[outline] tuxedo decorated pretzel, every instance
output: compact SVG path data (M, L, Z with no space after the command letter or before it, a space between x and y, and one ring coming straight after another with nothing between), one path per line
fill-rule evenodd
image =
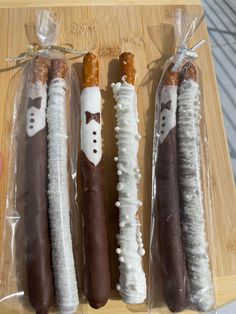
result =
M35 310L37 314L47 314L54 301L53 276L51 258L51 248L49 230L48 212L47 191L47 144L46 121L47 91L48 70L49 66L48 61L44 58L38 56L32 60L32 71L28 94L28 104L26 130L25 179L26 200L25 207L26 254L26 263L28 287L29 299L32 306Z
M177 168L177 153L176 130L177 88L178 90L179 72L171 72L172 63L164 74L163 81L163 85L161 88L159 98L160 113L159 118L159 139L158 148L157 167L156 167L158 211L158 228L160 256L161 269L163 284L163 292L166 303L170 310L174 312L179 312L188 306L188 287L186 267L183 250L181 234L180 207Z
M72 245L72 239L70 225L70 209L69 186L68 160L67 133L67 122L66 93L67 87L65 78L67 71L67 65L64 59L52 59L51 64L50 80L48 94L47 120L48 124L48 186L49 208L50 225L52 248L52 257L57 303L59 310L61 314L70 314L75 313L79 302L76 276Z
M142 257L145 252L142 241L142 235L140 229L140 223L138 217L138 210L142 203L138 198L138 183L141 177L138 165L138 153L140 136L138 130L137 97L134 86L136 73L134 67L134 56L130 53L124 53L120 55L120 63L122 76L121 81L112 85L113 93L116 103L115 107L117 123L115 130L117 134L118 157L114 157L117 162L117 173L119 177L119 181L117 188L119 194L119 198L115 205L119 208L119 223L120 231L117 237L119 246L116 251L119 257L120 267L119 265L120 275L119 282L117 288L124 302L130 304L138 304L143 302L146 298L146 280L144 272L142 268Z
M181 74L181 81L179 85L178 94L177 136L178 142L178 158L179 174L182 226L182 233L189 283L191 304L199 311L210 311L214 304L213 282L209 264L208 247L206 238L204 213L203 194L201 184L201 163L200 140L200 129L199 125L201 117L200 90L198 82L197 69L193 63L186 63L182 69Z
M84 270L85 280L84 278L85 294L89 303L94 308L99 308L105 305L110 295L110 276L109 263L108 242L104 201L103 167L102 152L101 125L101 95L99 87L99 68L97 57L91 53L85 55L83 62L83 89L81 95L81 163L82 178L83 200L84 239L84 251L85 261Z

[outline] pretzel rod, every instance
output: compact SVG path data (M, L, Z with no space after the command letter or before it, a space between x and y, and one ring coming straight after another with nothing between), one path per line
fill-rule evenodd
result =
M37 314L47 314L54 301L54 297L53 280L51 258L51 247L49 237L48 206L47 205L47 155L46 120L47 89L48 69L47 60L41 57L36 57L32 62L32 75L28 95L28 104L26 130L26 153L25 162L26 176L25 185L26 193L25 216L26 246L26 262L29 299L32 306L35 310Z
M170 71L171 66L165 71L163 86L161 90L160 99L159 144L158 149L157 172L157 187L158 209L158 221L159 239L162 279L163 281L163 290L164 298L170 310L174 312L180 311L188 306L187 275L183 251L181 235L179 194L177 170L177 154L176 131L176 115L177 101L178 73Z
M48 173L49 185L48 189L50 222L52 247L52 256L57 302L61 314L69 314L75 312L79 302L78 295L76 277L72 247L72 240L70 226L70 209L68 173L67 167L68 157L67 149L66 96L66 83L65 79L67 68L65 61L61 59L53 59L51 62L51 78L49 86L49 94L47 115L48 127Z
M146 279L142 267L141 257L145 252L143 248L142 237L139 220L137 216L138 208L143 203L138 200L138 182L141 177L137 158L140 136L138 132L137 97L134 86L135 79L134 56L130 53L124 53L120 55L120 62L122 74L122 81L112 85L114 97L117 103L115 107L116 111L117 127L115 128L118 148L118 157L116 157L119 181L117 188L119 195L119 199L116 203L116 206L119 207L119 220L120 232L117 236L119 247L116 251L119 256L120 266L119 265L120 275L119 284L117 284L117 290L119 290L123 301L129 304L136 304L144 302L146 298Z
M200 113L200 102L199 97L200 93L199 86L197 82L197 72L196 67L192 64L187 63L182 70L182 81L179 86L177 127L178 145L178 160L180 172L179 177L181 197L182 223L182 230L189 282L190 288L190 299L195 308L200 311L207 311L211 309L214 303L213 289L213 285L211 273L209 265L208 246L206 238L203 199L203 195L201 187L201 170L200 147L200 132L199 123L201 118Z
M110 295L110 274L109 265L108 242L104 201L103 166L102 153L101 126L101 95L99 87L99 70L97 57L90 52L84 57L83 64L83 89L81 95L81 164L82 178L83 200L84 236L85 264L84 268L85 276L85 293L89 303L94 308L99 308L105 305Z

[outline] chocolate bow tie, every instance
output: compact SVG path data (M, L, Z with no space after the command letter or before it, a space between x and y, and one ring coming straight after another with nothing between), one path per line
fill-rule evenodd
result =
M91 120L95 120L96 122L100 124L100 114L99 112L95 113L94 114L87 111L85 112L86 116L86 124L88 124Z
M171 108L171 100L166 103L161 103L161 111L163 111L165 109L170 110Z
M42 97L38 97L33 99L31 98L29 98L28 104L28 108L35 107L38 109L42 108L41 107L41 105Z

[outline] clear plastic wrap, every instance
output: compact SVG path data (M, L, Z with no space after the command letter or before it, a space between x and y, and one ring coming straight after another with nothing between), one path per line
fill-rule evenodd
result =
M199 312L215 311L214 285L209 257L208 239L213 239L211 228L212 224L211 191L210 187L209 164L207 154L208 145L206 129L204 119L204 108L201 84L201 74L199 69L193 62L197 56L195 51L204 41L200 42L191 49L186 48L190 39L201 21L198 17L189 17L182 9L177 9L174 21L174 26L177 50L176 55L167 60L161 79L157 88L155 103L155 118L153 142L152 185L152 213L151 218L148 307L150 313L184 312L188 309ZM214 243L210 246L214 248Z
M76 200L77 196L76 178L77 174L79 99L79 85L76 73L67 61L63 53L64 47L53 46L58 32L58 25L54 17L49 11L39 11L36 31L38 39L38 50L22 54L15 61L20 61L30 57L18 74L19 80L14 104L9 167L9 177L4 226L3 247L1 259L0 313L31 313L46 314L57 309L62 313L85 313L86 309L82 308L83 298L81 291L81 278L82 252L79 225L80 217Z

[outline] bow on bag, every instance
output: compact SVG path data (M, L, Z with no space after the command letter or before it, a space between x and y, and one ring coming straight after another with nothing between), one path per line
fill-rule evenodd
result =
M52 51L59 51L64 53L68 53L77 55L79 57L83 56L89 52L91 50L77 50L73 48L73 45L69 44L64 44L61 46L53 45L49 45L43 46L39 44L30 44L26 52L21 53L19 56L15 57L10 57L6 58L6 61L11 62L18 62L26 60L33 57L37 55L49 53L47 52Z
M190 39L200 24L204 17L204 15L199 19L196 17L193 19L183 39L179 45L176 55L171 59L175 62L171 70L173 72L175 72L179 70L183 64L186 59L194 60L198 57L196 50L205 43L206 43L206 40L202 40L196 43L193 47L189 48L187 46L189 42ZM176 18L183 16L182 17L183 20L185 18L185 16L179 15L177 11L176 14Z
M95 113L94 114L87 111L85 112L86 116L86 124L88 124L91 120L95 120L96 122L100 124L100 114L99 112Z
M30 44L25 52L20 53L17 57L9 57L5 59L8 61L19 62L29 59L27 58L32 58L37 55L42 55L47 54L51 51L59 51L65 54L66 53L73 54L79 57L83 56L91 50L95 48L83 50L78 50L74 49L73 45L67 43L60 45L56 45L55 42L58 32L58 28L59 26L53 13L47 10L41 10L37 17L36 30L36 34L38 39L37 43Z

